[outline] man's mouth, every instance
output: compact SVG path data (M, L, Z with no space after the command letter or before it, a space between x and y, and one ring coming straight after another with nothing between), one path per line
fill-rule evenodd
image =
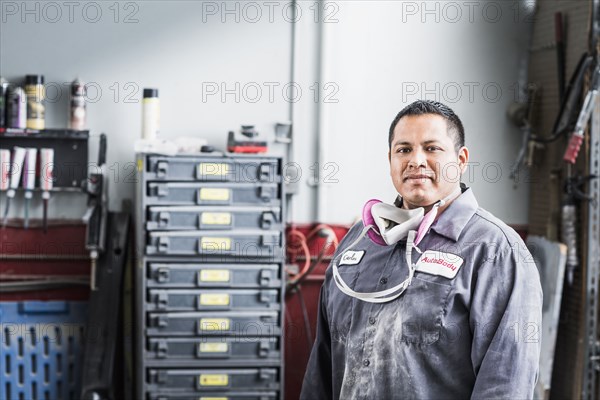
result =
M421 174L418 174L414 175L409 175L404 178L404 181L415 180L421 180L432 179L432 177L428 175Z

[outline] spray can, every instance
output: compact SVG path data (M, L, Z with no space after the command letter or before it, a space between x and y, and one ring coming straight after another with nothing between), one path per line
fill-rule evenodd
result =
M151 140L156 139L159 133L160 125L160 107L157 89L151 89L145 88L143 91L142 114L142 138L144 139Z
M6 94L8 88L8 84L6 80L4 78L0 77L0 129L6 127Z
M85 93L86 91L84 83L78 79L76 79L71 83L71 88L69 118L69 128L76 130L85 130L87 116L86 112Z
M25 91L21 87L9 85L6 97L6 127L9 128L26 129L27 103Z
M38 130L45 129L45 107L44 102L45 92L43 75L26 75L25 91L27 95L27 121L26 125L28 129L34 129Z

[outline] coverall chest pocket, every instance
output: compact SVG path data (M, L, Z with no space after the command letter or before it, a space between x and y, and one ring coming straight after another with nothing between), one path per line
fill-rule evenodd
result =
M442 321L451 290L453 285L438 283L415 275L411 284L401 298L400 305L402 320L402 331L400 340L405 343L412 344L429 345L435 343L439 340L442 328Z
M346 344L352 321L352 317L354 310L354 303L353 298L341 292L332 281L328 292L329 294L327 308L329 311L329 325L332 341L342 344ZM339 271L344 281L350 287L354 289L359 274L357 266L343 266Z

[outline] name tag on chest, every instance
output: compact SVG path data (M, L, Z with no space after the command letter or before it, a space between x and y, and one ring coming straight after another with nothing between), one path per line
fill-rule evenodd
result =
M346 251L342 256L339 265L355 265L359 263L362 259L365 253L365 251Z
M421 256L416 264L416 271L434 275L442 276L452 280L455 277L463 263L463 259L459 256L453 254L440 252L441 251L427 250Z

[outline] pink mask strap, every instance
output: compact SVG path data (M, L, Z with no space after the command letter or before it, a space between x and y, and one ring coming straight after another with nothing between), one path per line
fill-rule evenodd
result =
M436 205L427 213L426 213L421 222L417 231L417 235L414 244L418 245L425 235L434 221L437 215L438 209L438 205Z
M367 231L368 237L375 243L382 246L388 245L384 240L380 234L378 229L374 218L372 215L371 210L374 204L381 203L381 201L376 199L372 199L367 202L363 208L362 216L363 226L372 226L373 228Z

